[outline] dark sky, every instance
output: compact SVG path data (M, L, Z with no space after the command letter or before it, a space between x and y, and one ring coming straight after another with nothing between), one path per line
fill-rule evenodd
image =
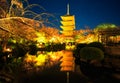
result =
M46 12L53 14L58 20L58 21L59 22L55 23L60 30L60 28L59 26L61 25L59 21L61 20L60 17L61 15L65 15L66 13L67 4L69 3L70 7L70 13L71 15L75 15L76 23L76 29L81 29L85 27L85 26L89 26L90 28L94 28L99 24L105 23L109 23L116 24L118 26L120 26L120 0L29 0L27 1L31 4L38 4L40 5L46 9ZM37 9L34 10L38 11Z

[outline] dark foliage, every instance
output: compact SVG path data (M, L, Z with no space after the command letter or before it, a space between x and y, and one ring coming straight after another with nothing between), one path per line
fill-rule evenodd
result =
M80 50L88 44L78 44L77 43L76 48L77 49L73 50L74 57L80 58Z
M119 83L118 80L112 77L112 74L115 73L115 70L111 68L103 67L97 67L87 62L81 61L80 64L80 68L83 74L89 78L91 81L92 79L92 83L102 83L107 82L112 83L114 80L114 83Z
M76 48L77 49L73 50L73 55L75 58L75 64L80 64L80 50L88 44L78 44L77 43Z
M45 47L45 50L49 52L50 51L54 51L54 52L58 51L65 50L65 44L61 44L57 43L59 44L51 44Z
M37 49L37 46L34 44L30 45L29 46L29 54L34 55L36 55L38 47Z
M15 46L15 47L12 52L12 55L15 57L22 57L27 53L28 49L27 50L25 45L16 43Z
M86 60L93 60L94 59L99 60L103 60L104 58L104 54L102 50L98 48L94 47L85 47L81 49L80 52L80 57Z
M104 45L102 43L98 42L93 42L91 43L90 43L86 46L91 47L95 47L101 49L103 51L105 51Z

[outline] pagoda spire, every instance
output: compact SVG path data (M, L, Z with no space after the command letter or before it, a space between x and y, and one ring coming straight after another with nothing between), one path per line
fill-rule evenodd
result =
M67 5L67 15L70 15L70 12L69 9L70 11L69 6L69 2Z
M62 18L61 23L63 25L59 26L62 28L62 31L61 31L63 35L67 38L69 37L72 38L74 34L73 34L75 27L75 19L74 15L70 15L70 10L69 12L70 8L69 10L69 4L67 4L67 10L66 15L61 16L61 20Z

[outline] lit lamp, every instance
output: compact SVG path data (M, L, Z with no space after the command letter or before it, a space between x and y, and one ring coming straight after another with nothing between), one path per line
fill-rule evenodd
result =
M7 55L8 58L12 56L11 51L12 53L12 49L10 48L6 48L5 53L6 51Z
M7 52L11 52L13 50L11 48L7 48L6 51Z

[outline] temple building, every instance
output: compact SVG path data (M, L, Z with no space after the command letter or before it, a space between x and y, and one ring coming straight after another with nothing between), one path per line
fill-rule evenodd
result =
M74 41L73 35L74 37L75 24L75 16L74 15L70 15L69 8L69 3L67 6L67 14L62 16L61 17L62 21L61 22L62 25L60 26L62 30L61 32L64 37L65 35L65 40L72 41Z
M101 30L98 31L98 41L101 42L106 45L114 45L112 46L116 45L120 45L120 28L118 27L114 28L112 28Z

